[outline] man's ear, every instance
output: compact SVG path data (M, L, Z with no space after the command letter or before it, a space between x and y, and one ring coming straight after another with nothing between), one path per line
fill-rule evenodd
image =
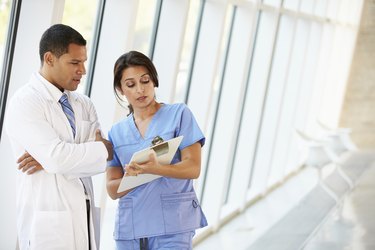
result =
M46 52L44 55L44 62L50 66L53 66L54 60L53 54L50 52Z

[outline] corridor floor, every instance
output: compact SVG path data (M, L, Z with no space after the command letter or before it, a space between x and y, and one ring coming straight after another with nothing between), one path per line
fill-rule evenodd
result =
M214 249L221 250L300 250L375 250L375 244L375 182L375 151L371 150L352 152L345 156L341 165L343 170L355 183L353 189L337 174L333 174L325 179L327 186L337 194L338 200L333 199L326 191L316 184L316 178L312 169L305 169L299 174L261 200L251 206L241 214L194 247L195 250L209 250Z

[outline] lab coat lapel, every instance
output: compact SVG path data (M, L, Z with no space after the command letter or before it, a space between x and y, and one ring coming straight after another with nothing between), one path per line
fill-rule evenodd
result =
M43 99L47 99L48 104L48 109L50 109L53 114L54 115L58 116L61 121L57 124L53 122L53 126L59 127L58 132L62 135L65 140L69 140L70 142L74 142L74 140L72 130L64 112L63 111L60 104L56 101L54 99L50 92L38 78L35 74L31 78L30 83L37 91L37 93L39 93ZM61 128L64 127L64 132L63 134Z

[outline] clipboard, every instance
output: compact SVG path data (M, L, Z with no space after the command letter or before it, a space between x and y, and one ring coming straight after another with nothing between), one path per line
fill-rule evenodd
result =
M180 136L175 138L162 142L158 144L136 152L132 156L130 162L135 161L133 162L142 163L148 161L149 155L153 150L155 152L159 163L164 164L170 164L184 136ZM161 177L163 177L159 175L149 174L140 174L136 176L126 176L124 175L120 183L119 187L117 191L119 193L149 182Z

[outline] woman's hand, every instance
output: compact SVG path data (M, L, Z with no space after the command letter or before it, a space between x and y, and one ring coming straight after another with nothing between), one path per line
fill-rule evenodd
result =
M147 162L141 163L131 162L128 164L126 164L125 169L126 174L130 176L136 176L139 174L146 174L144 173L154 174L155 170L155 168L159 168L160 166L160 164L157 159L156 154L157 153L153 152L149 154L149 159Z
M141 164L133 162L125 165L125 173L131 176L136 176L139 174L146 174L144 173L159 175L167 177L182 179L194 179L198 178L200 174L201 162L201 144L197 142L181 150L181 161L171 165L163 165L158 162L155 152L151 153L147 162Z

